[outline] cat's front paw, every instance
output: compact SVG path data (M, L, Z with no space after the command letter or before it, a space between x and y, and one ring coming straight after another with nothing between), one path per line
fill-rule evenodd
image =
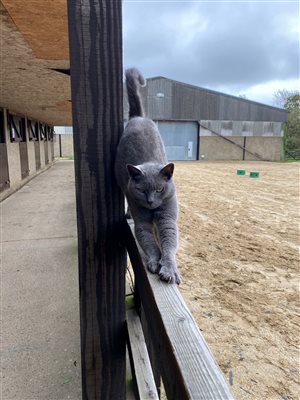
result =
M181 277L178 271L176 264L176 262L168 262L160 260L160 266L159 275L160 279L169 283L173 283L180 284L181 282Z
M149 259L146 264L147 265L147 269L152 273L157 273L159 268L159 264L158 260L153 259Z

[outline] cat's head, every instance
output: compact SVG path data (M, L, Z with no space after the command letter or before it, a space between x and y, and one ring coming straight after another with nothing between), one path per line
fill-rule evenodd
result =
M174 164L170 163L164 166L159 164L149 163L136 166L129 164L127 166L127 170L130 178L128 182L128 191L131 197L135 199L136 203L145 208L150 209L156 209L162 204L164 200L174 195L175 191L175 186L172 178L174 170Z

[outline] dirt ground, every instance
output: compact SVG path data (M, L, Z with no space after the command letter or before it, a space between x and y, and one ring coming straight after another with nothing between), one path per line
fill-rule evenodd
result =
M178 261L183 279L180 290L223 372L236 398L240 400L299 399L299 321L299 163L227 162L175 162L175 178L180 206L180 249L178 253ZM249 171L259 171L260 178L249 178ZM246 169L246 176L240 176L236 174L237 169Z

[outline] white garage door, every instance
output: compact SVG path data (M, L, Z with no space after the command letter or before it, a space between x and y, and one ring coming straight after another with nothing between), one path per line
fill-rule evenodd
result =
M174 122L158 121L158 127L164 143L166 149L167 155L168 160L197 160L198 135L198 124L194 122Z

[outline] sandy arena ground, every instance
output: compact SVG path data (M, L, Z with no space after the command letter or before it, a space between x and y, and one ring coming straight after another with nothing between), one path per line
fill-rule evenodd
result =
M269 400L277 399L296 400L300 398L299 383L299 229L299 163L227 162L202 162L176 162L175 178L180 206L180 249L178 253L178 261L183 279L180 289L215 357L229 382L236 399ZM249 171L260 171L260 178L249 178ZM247 171L247 176L236 176L236 170L241 168Z

